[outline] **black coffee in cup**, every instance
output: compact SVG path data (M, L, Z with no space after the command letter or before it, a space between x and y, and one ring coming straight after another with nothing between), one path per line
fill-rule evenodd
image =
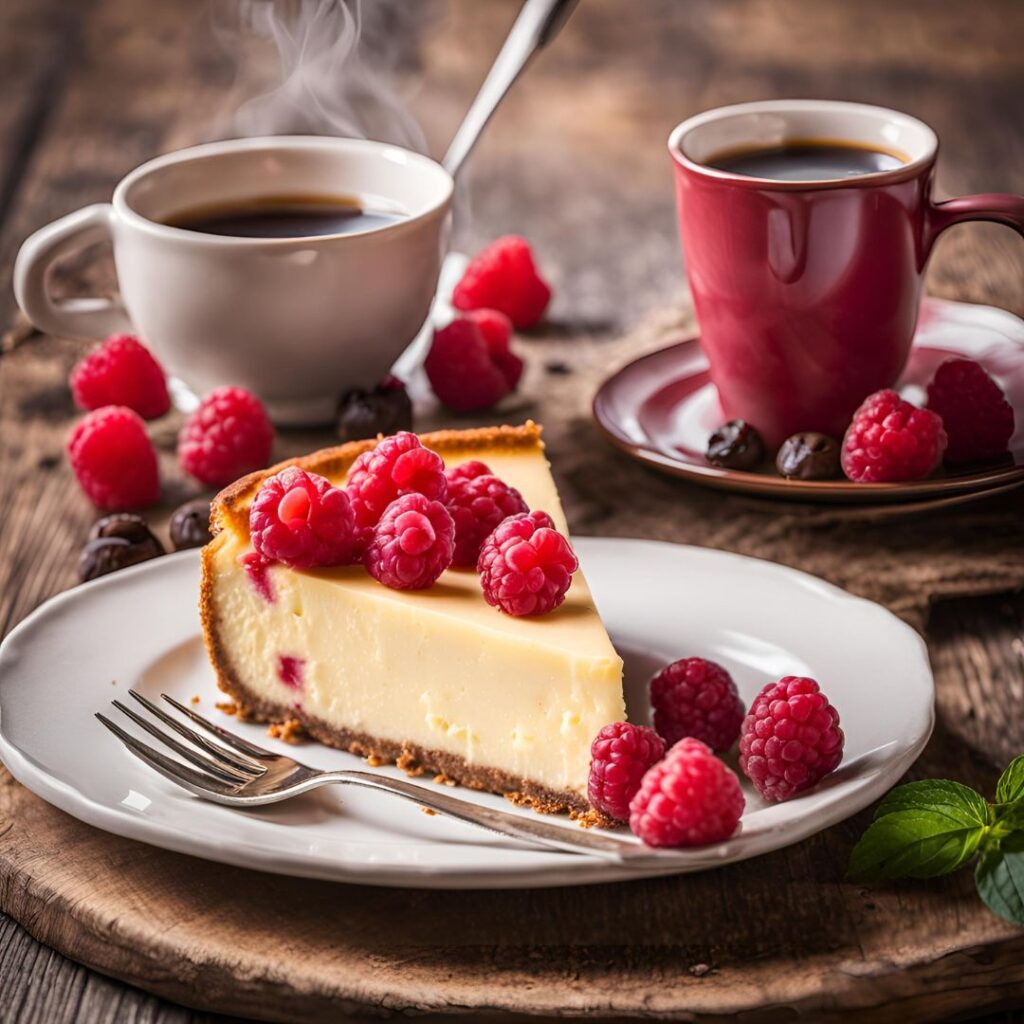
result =
M186 209L164 219L166 225L206 234L244 238L293 238L355 233L382 227L402 219L404 215L393 210L378 209L354 197L342 196L293 194L256 197Z
M810 181L833 180L892 170L907 162L907 158L894 152L884 151L852 142L813 140L793 140L782 145L763 148L747 148L722 152L706 161L706 166L742 176L781 181Z

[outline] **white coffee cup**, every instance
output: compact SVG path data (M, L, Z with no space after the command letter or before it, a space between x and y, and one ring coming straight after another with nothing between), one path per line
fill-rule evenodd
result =
M316 137L270 137L215 142L157 157L132 171L115 188L111 202L86 207L39 230L23 244L16 261L14 279L17 301L28 318L43 332L92 339L122 331L136 331L169 371L199 396L219 385L238 384L260 395L277 424L321 424L333 418L339 395L350 388L375 386L415 336L428 316L447 239L453 178L438 162L399 147L367 141ZM225 237L168 226L164 221L185 210L271 195L304 194L352 196L403 214L393 222L352 233L294 238ZM112 240L120 299L81 298L56 301L47 286L48 271L57 260L107 239Z

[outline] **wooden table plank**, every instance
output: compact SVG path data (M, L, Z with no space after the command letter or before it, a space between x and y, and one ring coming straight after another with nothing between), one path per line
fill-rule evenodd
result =
M883 0L646 0L642 5L586 0L554 49L541 56L496 117L468 168L456 242L469 249L508 229L534 239L558 290L553 315L564 327L568 360L576 334L619 330L683 290L664 140L673 123L701 108L750 98L812 94L899 106L932 122L944 140L938 182L945 193L1021 189L1024 143L1019 107L1024 7L1016 0L985 0L969 5ZM105 0L79 5L8 0L1 14L0 56L14 85L0 100L0 152L24 155L0 159L0 198L10 206L0 223L0 324L11 324L10 263L20 239L49 218L107 196L115 179L150 154L217 134L214 115L238 89L226 54L206 30L203 2ZM953 935L977 910L967 878L864 894L836 884L850 842L864 822L857 819L764 865L812 900L791 915L785 901L762 899L757 906L783 933L741 934L740 909L722 901L720 884L749 892L757 868L736 869L725 880L701 879L681 904L678 886L629 887L628 922L651 930L614 956L628 969L648 956L656 974L681 956L703 958L729 971L732 956L757 957L780 945L800 963L823 944L819 921L829 916L832 941L869 954L894 935L909 943L921 913L939 933ZM81 502L71 501L59 451L71 411L64 389L65 372L81 346L49 338L0 360L0 629L4 633L43 598L71 584L74 556L91 515ZM1024 746L1018 718L1003 711L1022 696L1024 597L942 605L929 628L943 729L919 769L990 783L996 768ZM517 5L461 1L434 7L419 44L400 55L434 153L441 153ZM4 922L0 927L0 991L15 993L26 1020L200 1020L196 1016L70 965ZM516 950L496 951L487 932L514 914L522 917L517 934L534 933L542 958L570 949L566 978L600 968L622 927L622 913L587 892L560 895L484 896L470 947L452 953L484 968ZM1008 229L974 224L952 231L938 247L928 285L939 294L998 304L1024 314L1024 246ZM956 1010L1021 998L1020 978L986 975L984 961L965 958L956 968L988 987ZM110 286L109 272L76 263L62 277L69 287ZM740 937L736 950L722 947L723 920ZM702 907L706 920L685 929L687 907ZM955 1008L937 984L935 1013ZM994 921L991 936L1009 935Z
M5 1021L42 1022L49 1024L70 1024L77 1021L107 1021L128 1024L210 1024L226 1022L227 1018L195 1013L109 979L76 964L32 940L26 932L8 918L0 917L0 995L3 999L1 1019Z
M66 5L57 0L7 0L0 11L0 64L4 97L0 105L0 224L11 208L36 146L48 127L49 115L67 80L77 46L79 29L87 5Z

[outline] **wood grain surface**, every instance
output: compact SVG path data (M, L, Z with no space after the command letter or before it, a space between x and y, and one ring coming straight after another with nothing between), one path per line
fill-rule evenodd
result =
M209 1020L62 960L46 944L123 981L180 1003L266 1020L332 1020L392 1014L643 1017L790 1019L937 1020L1024 1002L1024 936L982 910L966 875L929 883L863 888L840 881L865 814L785 851L703 876L573 890L469 894L360 889L260 876L153 850L82 826L27 794L0 769L0 909L0 1021ZM598 484L608 474L629 493L657 496L629 528L687 541L686 516L708 505L704 492L655 477L604 447L584 416L593 369L621 354L620 333L666 302L685 308L664 139L673 123L702 108L745 99L801 95L855 99L899 107L930 121L941 136L940 192L1023 190L1024 137L1020 114L1024 12L1018 1L774 0L585 0L562 37L517 86L474 155L460 199L456 244L469 250L507 230L533 239L557 290L551 324L521 345L530 360L537 415L548 422L569 518L581 532L624 530L620 507ZM9 286L11 260L25 234L61 213L106 197L119 176L149 155L228 132L233 106L270 77L265 62L215 36L201 1L5 0L0 13L0 488L0 631L6 633L43 599L74 583L73 565L93 514L74 492L60 451L73 412L64 382L80 344L32 335L15 313ZM939 728L913 775L948 775L989 789L1003 763L1024 748L1024 595L945 602L934 608L926 630L938 684ZM428 3L396 20L401 37L389 56L435 153L441 152L516 10L513 2ZM971 224L948 233L937 248L928 284L933 293L1024 311L1024 244L1006 228ZM79 259L59 276L68 292L112 287L108 263ZM1020 526L1020 499L991 502L992 521ZM173 421L158 426L164 467L172 477ZM282 453L324 443L325 435L282 437ZM1009 562L1022 555L1021 531L1002 526ZM165 511L192 492L180 480L167 489ZM370 26L378 43L395 20L375 14ZM554 362L574 369L568 378L545 373ZM780 510L757 505L769 524Z

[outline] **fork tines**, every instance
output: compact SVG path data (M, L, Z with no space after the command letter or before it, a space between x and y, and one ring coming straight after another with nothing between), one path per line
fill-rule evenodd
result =
M129 690L130 696L142 706L157 722L143 716L116 699L111 703L124 715L189 764L169 757L140 740L100 713L95 716L126 745L130 752L172 781L202 795L227 795L266 773L267 767L262 758L273 758L273 753L231 734L165 694L162 698L215 739L209 738L166 712L137 691ZM174 733L188 741L189 746L176 739Z

